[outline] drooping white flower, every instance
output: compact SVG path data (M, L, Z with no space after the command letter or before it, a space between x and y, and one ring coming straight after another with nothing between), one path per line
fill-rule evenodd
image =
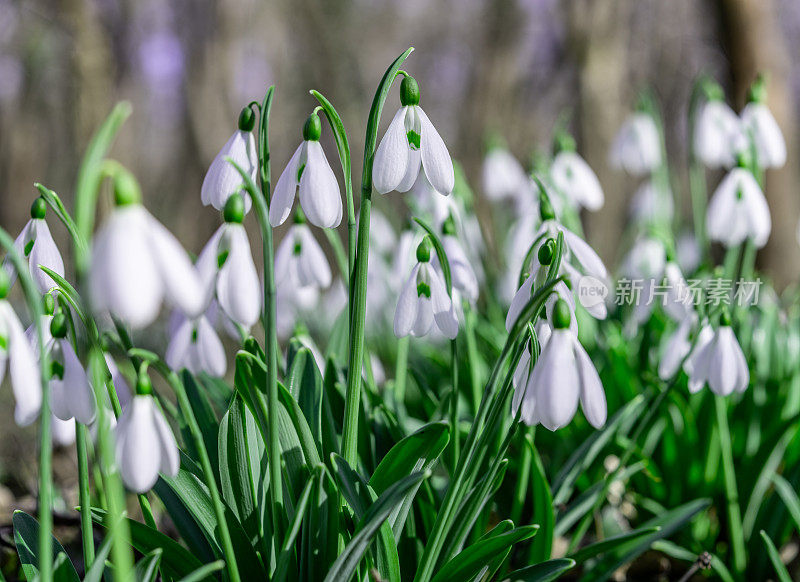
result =
M394 332L397 337L411 336L418 337L427 335L435 325L447 338L454 339L458 333L458 321L454 307L441 276L430 264L430 241L424 239L417 249L417 263L413 268L399 295L394 321Z
M721 99L713 99L706 102L698 109L693 138L693 144L694 152L698 159L710 169L734 167L741 142L742 130L739 118L731 108Z
M647 235L637 238L622 263L622 271L624 275L632 279L650 279L659 278L663 275L667 258L665 244L659 239Z
M610 154L610 162L612 166L624 170L633 175L640 175L652 172L661 164L662 159L660 134L655 122L651 116L645 113L635 113L624 122L613 142Z
M219 210L223 209L227 200L231 195L238 194L244 198L246 213L250 209L252 202L244 190L242 177L236 169L226 158L230 158L246 172L254 182L257 178L258 158L256 144L252 131L255 121L255 115L249 107L242 110L240 115L238 128L224 145L213 160L205 176L201 190L201 200L204 205L210 205Z
M51 407L54 415L64 421L74 418L78 422L87 425L94 421L96 414L96 403L94 393L85 370L78 358L70 342L62 337L54 337L49 347L50 358L53 364L53 372L50 378L51 400Z
M383 195L391 191L408 192L417 180L421 167L430 183L435 190L444 195L451 194L455 184L455 176L452 161L446 146L430 120L419 105L419 88L414 78L406 76L402 81L400 92L402 106L395 115L377 149L372 167L374 188Z
M584 159L574 151L564 150L556 155L550 168L550 176L554 186L569 202L574 207L583 207L593 211L601 208L604 203L604 195L599 181L595 173Z
M144 328L156 318L163 298L189 316L199 315L204 309L203 294L198 277L188 255L176 238L139 203L138 187L126 183L127 189L118 189L116 193L116 206L92 242L92 262L89 276L90 292L94 307L98 311L107 310L133 328Z
M530 187L528 176L522 166L512 154L504 148L496 147L490 150L484 159L482 167L482 178L483 192L489 200L496 201L507 199L515 199L519 197L527 197Z
M452 284L454 289L461 293L469 302L473 304L477 301L479 293L478 279L470 261L467 256L457 237L453 235L446 235L442 237L442 245L448 258L450 264Z
M754 176L746 169L738 167L730 171L717 188L711 199L707 210L706 225L709 238L720 242L727 247L735 246L750 238L757 248L765 246L771 231L771 219L768 204Z
M261 285L253 259L247 232L242 224L243 214L240 201L232 197L226 205L224 216L226 222L214 233L199 255L196 267L202 283L203 292L202 304L205 311L215 296L219 306L230 319L248 329L257 322L261 312ZM191 319L195 319L201 314L197 313L192 314L183 312Z
M762 168L775 168L782 167L786 161L786 144L779 125L766 105L762 102L755 101L747 104L741 114L741 122L754 141L758 165Z
M744 355L727 317L723 314L723 320L718 328L711 335L708 340L708 331L703 345L699 339L696 349L687 361L688 367L687 372L690 377L689 388L692 393L699 391L706 382L712 391L719 396L727 396L734 392L743 392L749 384L749 370Z
M714 330L706 319L701 324L696 340L690 354L684 361L683 368L689 379L689 389L691 393L698 392L703 386L704 380L695 374L696 363L699 355L714 337Z
M658 375L663 380L667 380L673 377L680 367L681 363L689 353L691 348L691 343L689 340L689 336L693 327L696 322L696 316L692 314L683 319L669 337L664 345L658 367Z
M291 226L277 249L275 257L275 275L278 280L285 281L298 288L311 286L320 289L329 287L332 280L332 274L323 250L312 234L310 229L305 223L298 223Z
M38 267L43 266L64 277L64 264L60 253L54 241L45 219L46 211L46 202L41 198L37 198L31 208L31 218L26 224L14 242L14 247L21 257L28 261L30 273L40 293L45 294L57 285L52 278ZM4 265L12 286L18 274L7 258Z
M195 374L204 372L213 377L224 377L227 367L225 352L222 343L213 327L205 316L203 315L193 320L183 317L175 332L171 337L165 356L165 361L172 369L177 370L184 368Z
M123 481L128 488L137 493L144 493L150 490L157 481L159 472L172 476L177 475L180 463L178 448L173 434L162 413L156 406L154 399L149 395L136 395L120 417L114 431L116 439L116 458Z
M0 338L0 384L8 368L11 387L16 401L15 422L20 426L26 426L32 423L39 414L42 400L40 370L35 356L19 320L8 301L4 297L8 290L7 282L0 282Z
M283 224L290 215L294 202L297 191L301 206L310 223L321 228L334 228L341 223L343 212L342 201L338 183L319 141L321 133L321 122L317 114L313 112L306 122L303 129L303 140L296 150L277 182L269 210L270 222L273 228Z
M629 207L632 219L637 222L651 223L655 222L670 223L674 214L674 205L672 191L665 191L651 180L648 180L639 187L631 200Z
M521 420L529 425L541 424L553 432L568 424L576 413L579 401L589 423L596 428L603 427L607 417L607 408L604 390L597 371L588 355L571 329L569 307L562 301L558 301L554 309L553 327L538 358L523 383L521 379L526 376L519 366L530 367L530 356L521 360L515 374L515 393L511 404L515 414L521 408Z
M67 447L73 444L76 439L76 429L75 418L71 418L68 420L63 420L54 415L51 415L51 436L54 445L63 447Z

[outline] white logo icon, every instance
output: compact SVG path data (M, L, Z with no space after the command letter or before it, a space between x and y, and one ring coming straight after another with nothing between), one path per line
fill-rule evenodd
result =
M585 275L579 280L578 287L578 301L586 308L591 308L604 302L609 293L608 286L601 280L593 276Z

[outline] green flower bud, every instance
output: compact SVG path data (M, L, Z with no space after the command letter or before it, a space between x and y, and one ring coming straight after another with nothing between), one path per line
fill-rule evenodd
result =
M766 84L764 76L760 74L756 79L749 89L747 97L748 103L764 103L767 97Z
M542 221L552 220L555 219L555 213L551 203L548 196L545 191L540 191L539 195L540 209L540 216Z
M115 204L118 206L125 206L133 204L137 204L141 202L141 190L137 180L132 173L126 170L122 170L114 176L114 186Z
M720 101L724 100L724 91L720 85L716 81L708 80L703 85L703 93L707 101Z
M136 389L136 395L148 395L152 394L153 390L151 381L149 376L146 370L140 370L137 378Z
M554 329L564 329L569 328L571 321L571 313L568 304L562 299L558 299L553 309L552 322Z
M51 334L54 338L61 339L65 338L68 330L67 318L63 311L55 314L50 324L50 330Z
M53 297L49 292L43 296L43 310L46 315L53 315L55 308L55 301Z
M719 322L720 326L731 326L731 318L729 310L724 307L721 313Z
M400 92L401 106L411 106L418 105L420 101L420 90L417 82L413 77L405 76L401 83Z
M416 258L419 263L426 263L430 261L431 250L432 244L428 235L426 235L418 246L416 250Z
M298 225L307 223L305 215L300 207L298 206L294 214L293 219L293 223Z
M240 224L243 222L245 211L245 206L242 194L237 193L230 196L227 200L223 210L223 218L226 223L235 223Z
M539 247L537 255L538 260L541 265L546 266L551 264L555 253L555 242L553 238L549 238Z
M442 227L442 231L444 235L449 236L456 236L456 231L455 222L452 215L448 215L448 216L443 223Z
M38 197L33 203L30 210L30 214L32 219L44 219L46 215L47 205L45 201L42 197Z
M576 143L573 137L565 131L559 131L554 138L554 144L556 153L565 152L572 152L576 151Z
M304 125L302 134L305 141L319 141L321 135L322 127L320 118L316 113L312 113L307 119Z
M7 296L10 289L10 280L8 275L5 270L0 268L0 299L5 299Z
M239 130L246 132L251 132L255 125L256 117L254 112L250 106L243 108L239 116L238 122L238 126Z

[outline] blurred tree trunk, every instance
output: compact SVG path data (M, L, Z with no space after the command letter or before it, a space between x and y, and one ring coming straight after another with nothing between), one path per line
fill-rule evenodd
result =
M745 104L747 89L759 73L767 73L768 104L782 129L787 143L787 163L783 168L766 172L766 194L772 215L773 229L768 243L760 257L761 266L770 273L779 289L796 280L800 274L800 249L796 240L797 221L800 214L800 201L797 195L797 186L800 176L797 166L797 151L796 120L789 83L790 60L780 23L776 3L772 0L718 0L722 40L729 53L735 103L740 107Z
M628 28L632 3L626 0L574 0L567 5L567 17L569 40L567 49L571 54L569 60L576 63L578 78L578 126L579 150L596 173L604 189L606 205L599 211L586 217L590 241L607 264L613 264L627 217L627 199L624 186L625 176L610 168L608 162L608 150L613 138L629 109L629 96L626 91L628 66Z

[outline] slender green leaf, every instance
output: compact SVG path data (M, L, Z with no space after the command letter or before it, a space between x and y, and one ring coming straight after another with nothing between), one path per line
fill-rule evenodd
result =
M555 580L560 577L563 573L573 568L577 564L574 560L566 558L558 558L523 568L510 573L507 577L503 579L503 582L550 582Z
M683 560L691 563L697 561L699 555L668 540L658 540L651 545L652 549L662 552L671 557L678 560ZM734 582L734 579L725 564L715 554L711 554L711 567L717 574L723 582Z
M540 526L539 531L531 543L530 552L530 562L535 563L544 561L550 558L554 536L555 520L555 513L551 491L547 479L543 464L532 440L525 438L525 446L532 448L531 471L531 498L533 509L532 521Z
M642 528L604 539L588 545L578 550L569 556L577 562L581 563L596 556L600 555L613 550L620 546L648 535L658 532L661 528L655 525L654 527Z
M135 572L137 582L154 582L158 573L158 569L163 552L162 548L156 548L142 558L136 565Z
M286 580L290 560L293 554L294 543L300 530L302 522L307 510L315 481L324 469L323 467L318 467L314 478L310 479L303 490L296 506L294 518L291 523L288 530L278 558L276 567L271 580L278 581Z
M28 582L32 582L38 577L39 569L38 546L39 540L39 524L37 520L23 511L17 510L13 515L14 538L23 572ZM62 553L69 562L68 555L56 538L51 536L52 540L52 552L56 561ZM69 567L62 566L62 575L68 580L78 582L79 578L75 568L69 563Z
M225 563L222 559L217 561L204 565L185 577L180 579L178 582L199 582L203 580L212 580L215 578L211 575L225 568Z
M322 376L317 366L313 355L307 347L303 347L297 351L292 361L287 389L299 405L304 417L308 424L318 450L322 450Z
M779 578L780 582L792 582L792 579L781 559L779 552L770 538L764 530L760 530L760 535L766 547L769 558Z
M785 478L775 473L772 478L776 491L785 505L794 522L796 530L800 533L800 500L792 486Z

